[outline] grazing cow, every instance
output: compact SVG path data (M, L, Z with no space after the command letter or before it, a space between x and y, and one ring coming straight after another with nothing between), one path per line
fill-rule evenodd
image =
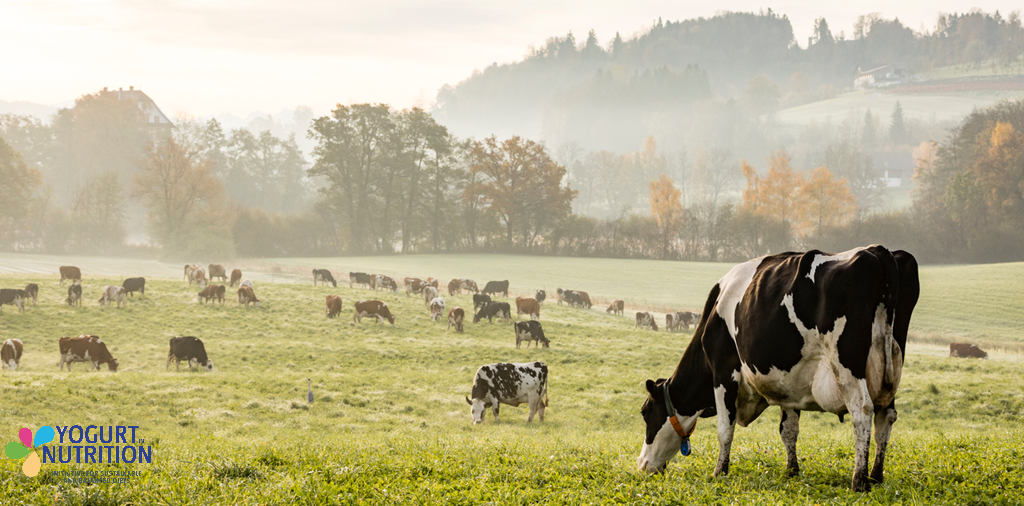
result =
M407 296L411 294L419 294L426 285L424 281L418 278L407 277L403 279L403 280Z
M397 293L398 289L397 282L392 278L388 276L384 275L376 275L376 285L375 289L379 288L381 289L390 290L394 293Z
M473 323L477 323L483 318L488 318L489 322L492 323L495 316L502 318L505 323L511 322L510 306L508 303L498 302L492 302L487 303L475 314Z
M894 401L901 376L908 326L920 292L916 259L904 251L892 252L878 245L837 254L789 252L755 259L734 267L711 289L699 325L671 378L645 382L648 395L641 412L646 424L646 435L637 466L649 472L662 472L678 448L690 449L688 439L699 417L717 416L719 452L714 475L728 473L730 449L736 422L745 427L771 404L782 408L780 432L787 454L787 469L792 476L799 473L796 446L801 409L852 416L855 445L852 490L867 491L873 483L882 483L885 452L897 413ZM876 457L869 476L868 471L872 416L876 440Z
M19 308L19 312L23 312L24 308L24 300L26 297L26 292L21 289L0 289L0 311L2 311L2 306L6 304L13 305Z
M557 297L558 305L562 305L562 303L566 301L566 292L565 290L561 288L557 288L556 293L557 293Z
M448 314L448 329L454 326L457 332L462 333L464 329L463 325L465 316L464 310L460 307L453 307Z
M620 316L624 314L624 301L620 299L614 299L606 310L606 313L611 313Z
M652 330L657 331L658 329L654 316L648 312L636 312L636 321L635 328L649 328Z
M375 275L359 272L349 272L350 284L351 289L354 283L363 285L374 290L376 286L376 277Z
M220 264L208 264L208 277L211 282L216 278L220 278L221 281L227 281L228 277L225 268Z
M80 283L74 282L68 289L68 297L65 302L70 306L76 305L81 306L82 293L82 289Z
M228 286L233 288L237 284L241 281L242 275L242 270L235 268L237 269L233 269L230 278L229 284Z
M433 321L437 321L441 318L444 313L445 305L445 299L438 297L432 300L430 304L430 309L431 317Z
M191 280L191 276L192 272L199 268L197 264L186 264L184 267L184 277L183 279L187 280ZM190 284L191 286L191 281Z
M678 313L672 312L666 314L665 318L666 322L666 332L672 332L678 329L679 325L679 318Z
M451 279L448 284L448 291L450 296L456 295L457 293L461 293L461 280L457 279Z
M529 349L531 342L535 342L539 348L542 344L545 348L549 348L549 341L545 336L540 322L533 320L527 321L518 321L514 324L516 340L516 347L520 349L520 343L525 340L528 344Z
M535 295L535 299L541 304L546 300L546 294L545 290L538 290Z
M318 280L324 284L328 283L328 282L332 284L332 288L337 286L336 280L333 277L332 273L327 269L313 269L312 272L313 276L314 286L318 286L317 285Z
M143 297L144 296L145 290L145 278L141 277L131 278L125 279L122 285L126 292L128 294L134 297L134 292L139 291Z
M949 357L972 358L988 359L988 354L977 346L978 345L967 343L951 343L949 347L950 351Z
M223 306L226 290L224 285L217 285L211 284L204 288L202 291L198 293L197 301L201 301L209 302L211 298L218 300Z
M427 287L422 292L424 297L425 303L429 308L430 301L431 301L439 295L437 288L431 287Z
M539 302L532 298L527 298L517 297L515 301L517 308L517 320L521 314L527 314L535 320L539 320L540 305Z
M478 310L482 306L491 301L491 297L489 295L481 294L474 294L473 297L474 307L474 311Z
M342 308L342 300L340 296L336 295L327 295L325 301L325 307L326 305L325 313L328 318L333 318L337 316L341 312Z
M395 316L391 314L386 303L376 300L363 300L354 303L355 308L354 321L361 324L361 317L375 317L377 325L386 319L391 325L395 325Z
M580 291L576 291L578 303L578 305L585 308L590 309L593 305L587 292Z
M62 371L65 363L70 372L70 364L74 362L90 362L95 370L99 370L99 366L105 363L110 371L116 372L118 365L118 360L112 357L105 344L97 335L82 335L75 337L61 337L59 340L60 360L59 364Z
M120 308L122 304L126 307L127 305L125 288L111 285L106 285L99 300L100 306L106 306L113 302L115 303L117 308Z
M692 312L686 311L688 312L680 312L676 313L678 317L679 321L679 326L682 326L685 330L689 330L691 325L696 327L699 322L701 317L701 313Z
M582 306L583 304L583 300L579 292L570 290L565 290L563 293L563 297L565 301L569 306L573 307Z
M431 277L427 277L425 281L427 285L428 285L436 289L440 288L439 287L439 281L435 278Z
M20 360L23 350L23 343L19 339L15 339L7 339L0 347L0 361L2 361L2 367L7 369L16 370L20 364Z
M28 283L24 290L27 298L31 298L33 306L35 306L37 301L39 286L38 288L38 284L32 283Z
M180 370L180 361L186 361L189 368L199 366L209 372L214 371L214 364L208 357L203 342L194 336L184 336L182 337L172 337L169 342L169 352L165 369L169 369L169 365L172 360L176 360L176 370Z
M503 281L489 281L485 286L481 293L486 294L492 294L496 296L498 293L502 293L504 297L508 297L509 280L505 280Z
M199 285L205 287L207 283L206 272L201 268L198 267L190 273L189 282L190 287L194 283Z
M477 283L471 279L460 279L460 285L461 289L468 291L472 291L474 293L480 293Z
M475 425L483 421L486 408L491 407L496 423L499 415L499 404L517 406L524 402L528 403L529 408L528 423L532 421L535 414L539 414L539 421L544 422L544 408L548 406L547 395L547 381L548 375L547 366L539 361L531 363L498 363L481 366L475 374L472 390L472 401L467 396L466 401L471 407L471 414Z
M79 268L74 266L60 266L59 271L61 276L60 285L63 285L65 279L71 280L72 282L76 281L81 282L82 277L81 272Z
M244 304L248 310L250 302L257 308L259 308L259 300L256 296L252 287L244 285L244 282L239 288L237 292L238 300L240 305Z

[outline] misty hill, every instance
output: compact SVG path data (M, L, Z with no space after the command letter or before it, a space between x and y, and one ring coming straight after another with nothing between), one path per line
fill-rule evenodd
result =
M953 65L978 65L984 61L1023 74L1024 32L1016 12L1005 18L997 12L942 15L932 32L916 33L896 19L888 20L876 15L861 16L852 35L832 33L825 18L815 22L814 36L802 46L795 39L789 18L769 10L761 13L725 13L709 18L659 22L629 40L617 35L603 47L593 30L581 44L572 35L552 38L516 63L489 66L457 84L444 86L438 93L434 116L459 136L520 135L545 139L551 147L574 140L589 149L634 150L651 134L664 145L680 148L707 143L734 147L745 134L730 123L729 116L753 117L754 128L761 128L780 109L831 98L851 87L857 71L894 63L912 73Z

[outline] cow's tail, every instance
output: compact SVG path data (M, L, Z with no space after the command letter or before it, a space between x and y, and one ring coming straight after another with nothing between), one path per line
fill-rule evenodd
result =
M883 250L884 254L879 255L885 271L886 287L884 295L884 302L886 310L885 323L883 342L885 366L884 373L884 384L893 385L896 380L892 352L893 348L896 344L893 333L895 322L896 309L899 298L900 277L898 265L894 256L887 250Z

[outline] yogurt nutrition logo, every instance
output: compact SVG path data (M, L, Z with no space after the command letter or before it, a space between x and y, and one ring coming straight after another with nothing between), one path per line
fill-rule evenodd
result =
M41 462L39 457L35 450L39 447L48 443L54 439L55 433L53 427L47 426L39 427L34 438L30 429L22 427L19 431L19 436L20 442L17 441L8 443L5 447L4 455L13 460L18 460L28 456L22 466L22 471L26 476L33 477L39 473L41 466Z

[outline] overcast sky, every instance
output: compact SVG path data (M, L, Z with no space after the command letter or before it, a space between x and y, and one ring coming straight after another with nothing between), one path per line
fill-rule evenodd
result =
M913 29L933 29L938 12L961 12L973 6L1005 14L1024 5L1018 0L951 1L884 1L788 0L771 3L743 0L708 1L632 0L515 1L457 0L435 1L217 0L1 0L0 15L0 100L58 104L105 87L142 87L170 116L182 110L198 116L227 113L243 116L259 109L267 113L304 104L323 114L336 103L383 102L402 107L431 102L441 84L463 81L474 69L521 59L530 45L542 45L547 38L572 31L582 41L592 27L603 46L619 31L625 38L651 25L656 19L677 20L713 15L718 11L758 11L769 8L790 18L798 41L805 46L815 18L825 16L835 34L851 31L857 15L879 11L885 18L897 17Z

